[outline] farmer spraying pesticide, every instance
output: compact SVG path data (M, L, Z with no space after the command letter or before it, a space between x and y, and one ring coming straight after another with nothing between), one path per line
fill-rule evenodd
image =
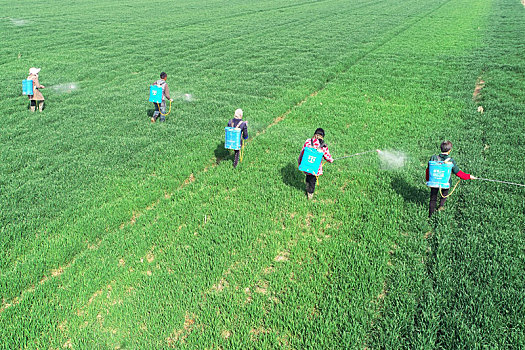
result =
M298 161L299 169L305 173L306 177L306 189L307 197L309 200L313 198L313 194L315 190L315 187L318 176L323 175L322 162L323 159L331 163L334 161L329 151L328 146L324 141L325 134L323 128L318 128L315 132L313 138L306 140L302 148Z
M153 124L157 119L160 113L160 121L164 123L166 115L166 99L170 100L170 112L171 110L171 103L173 100L170 96L169 92L169 88L167 82L167 75L164 71L160 75L160 79L154 82L150 87L150 94L149 101L154 103L155 109L151 121Z
M41 89L46 88L39 83L38 77L39 71L42 69L32 67L29 71L29 75L26 80L23 81L23 94L28 96L30 103L30 109L33 113L36 109L37 105L40 112L44 111L43 110L44 104L44 98L40 90Z
M234 149L234 156L233 167L236 168L241 157L244 146L244 140L248 139L248 122L243 120L243 113L242 109L237 109L234 114L234 118L229 120L226 128L225 129L225 149Z
M441 197L440 200L439 209L442 208L449 194L452 173L464 180L476 179L476 177L461 171L452 157L449 156L452 149L452 143L449 141L445 141L440 145L441 153L438 155L433 155L430 159L426 174L427 186L431 187L431 190L429 206L429 218L436 211L438 193Z

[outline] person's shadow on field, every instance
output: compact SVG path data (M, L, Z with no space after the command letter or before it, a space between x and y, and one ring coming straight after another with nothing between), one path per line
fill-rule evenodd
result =
M428 192L407 182L405 178L399 175L397 175L392 178L391 183L393 189L400 195L404 198L405 202L410 202L414 203L418 205L425 205L428 199L427 197L429 196Z
M305 188L304 177L303 173L298 170L296 165L292 162L290 162L281 169L281 175L284 183L289 186L297 188L299 190L304 190Z
M225 149L225 143L223 140L222 142L218 144L216 149L215 149L214 153L216 160L216 164L218 164L223 161L226 160L232 160L233 162L233 156L228 149Z

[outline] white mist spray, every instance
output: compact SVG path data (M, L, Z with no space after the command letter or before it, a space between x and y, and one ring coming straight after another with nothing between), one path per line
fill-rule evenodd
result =
M385 170L393 170L401 168L404 166L407 160L407 157L405 153L399 151L395 151L377 150L378 154L381 164L381 168Z
M79 88L78 84L73 82L69 82L71 83L64 83L52 86L50 87L58 93L69 93Z
M194 96L192 94L179 92L175 92L171 94L171 97L176 100L181 100L185 102L192 102L196 100Z
M10 18L9 18L12 24L12 25L17 26L23 26L29 23L29 21L24 19Z

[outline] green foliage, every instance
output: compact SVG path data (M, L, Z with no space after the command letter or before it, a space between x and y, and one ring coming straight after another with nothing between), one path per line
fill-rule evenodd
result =
M254 2L213 0L176 3L131 1L12 3L0 21L3 44L1 48L0 82L6 87L0 109L5 112L0 139L0 347L9 348L466 348L523 347L523 212L522 190L475 182L464 183L433 220L427 221L428 192L422 180L427 160L443 139L451 139L459 166L475 175L525 182L521 162L523 151L523 63L520 24L524 16L510 0L472 1L275 1ZM313 202L304 200L304 176L295 167L301 144L321 125L333 155L338 156L377 148L402 150L410 156L407 165L399 171L382 171L373 153L325 165ZM243 108L251 133L243 162L233 170L231 154L223 148L224 126L236 108ZM152 106L146 102L147 87L164 70L176 101L166 123L149 124ZM20 83L30 66L42 67L40 77L47 106L42 114L26 112L27 99L20 94ZM487 83L474 103L471 95L479 76ZM52 87L74 82L78 89L69 91ZM476 113L477 103L483 105L485 113Z

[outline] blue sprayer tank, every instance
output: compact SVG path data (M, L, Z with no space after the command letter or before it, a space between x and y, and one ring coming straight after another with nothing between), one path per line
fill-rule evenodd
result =
M427 186L434 188L450 189L450 179L453 166L452 162L442 161L429 161L429 181L427 181Z
M317 150L316 148L306 147L304 150L300 165L299 166L299 170L308 173L313 174L317 176L320 165L324 155L323 152Z
M241 129L239 128L229 127L225 127L225 148L227 149L240 150L241 148Z
M29 79L25 79L27 80L23 80L22 85L22 89L23 95L33 95L33 80Z
M161 87L154 85L150 85L150 91L149 98L149 102L158 103L158 104L162 103L162 87Z

